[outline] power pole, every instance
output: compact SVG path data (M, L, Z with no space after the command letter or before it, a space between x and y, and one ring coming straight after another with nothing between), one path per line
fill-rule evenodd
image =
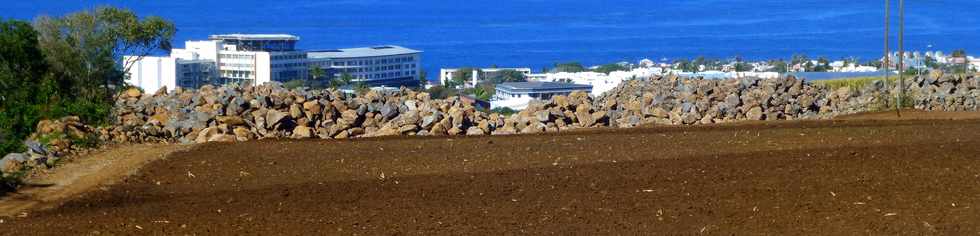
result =
M898 56L899 84L900 89L899 92L897 102L898 109L897 110L898 117L901 117L902 99L903 101L905 91L904 80L904 31L905 21L904 0L900 0L899 3L900 18L899 33L899 52Z
M890 24L889 20L890 16L889 11L890 13L890 0L885 0L885 6L884 10L885 15L884 24L884 54L883 65L885 77L885 85L889 93L891 90L889 84L889 68L890 64L889 61L890 57L889 38L889 30Z

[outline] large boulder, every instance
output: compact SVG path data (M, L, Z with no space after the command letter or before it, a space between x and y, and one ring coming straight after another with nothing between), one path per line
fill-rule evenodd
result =
M751 108L746 112L746 118L750 120L761 120L765 119L763 111L761 107L756 106Z
M312 128L301 125L294 128L292 138L299 139L311 138L313 135L313 130Z
M26 162L30 159L27 155L19 153L10 153L3 157L0 161L0 172L3 172L5 174L14 173L21 170L25 162Z

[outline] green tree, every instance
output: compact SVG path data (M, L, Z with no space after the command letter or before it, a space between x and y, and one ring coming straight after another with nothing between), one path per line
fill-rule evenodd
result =
M365 83L363 82L357 82L352 87L356 94L361 95L365 94L372 89Z
M319 65L311 65L308 70L309 79L303 82L303 86L321 87L325 84L322 80L325 75L326 77L326 71L322 69Z
M812 71L812 64L810 60L805 54L794 54L791 59L790 64L790 66L794 66L798 65L802 66L804 71Z
M351 84L353 80L353 76L348 73L342 73L340 77L334 78L329 81L329 87L334 89Z
M779 60L773 60L768 63L773 66L770 70L770 72L774 72L785 73L788 71L787 63L781 59Z
M967 55L966 51L963 49L958 49L956 50L955 50L951 53L951 57L966 57Z
M457 70L450 79L449 81L444 81L445 86L450 88L457 87L464 85L466 81L471 79L474 73L478 73L478 70L476 68L468 67L458 68Z
M491 113L496 113L501 115L508 116L516 113L518 112L508 107L499 107L490 110Z
M602 65L595 69L594 72L608 74L614 71L626 71L630 70L626 67L620 64L616 63L611 63L613 64L608 64Z
M483 100L488 100L491 98L492 94L493 93L489 92L486 88L482 87L475 87L477 88L473 88L470 94L471 94L478 99Z
M690 60L686 59L679 59L674 61L674 69L676 69L689 72L692 71L692 64Z
M429 83L428 80L427 71L423 69L420 69L418 73L419 85L420 88L425 88L428 83Z
M309 68L309 74L312 80L318 80L325 76L326 72L318 65L314 65Z
M35 124L44 117L45 110L51 110L51 104L53 97L59 95L50 89L54 84L48 75L48 66L41 51L38 46L37 33L28 23L20 21L0 21L0 92L0 135L0 155L23 150L21 141L34 131Z
M693 60L691 65L690 66L691 72L695 72L696 73L701 71L701 66L705 66L705 69L711 69L707 66L709 66L707 59L703 56L698 56Z
M497 84L507 82L525 82L526 78L525 74L515 70L501 70L493 77L488 79L487 83L493 84Z
M119 89L123 87L123 81L132 66L139 60L159 50L167 51L171 50L171 41L176 31L174 24L159 17L151 16L141 19L129 10L107 7L100 7L93 10L80 11L58 18L43 16L36 18L34 25L39 33L39 44L53 72L61 85L61 89L72 88L76 94L93 99L98 97L109 98ZM123 61L124 55L133 56L128 60ZM115 64L121 60L122 64Z
M430 95L431 99L444 99L449 97L456 96L457 94L456 90L441 85L437 85L430 88L426 90Z
M583 65L577 62L568 62L566 63L560 63L556 64L554 69L552 69L552 72L568 72L572 73L581 72L587 71L586 70Z

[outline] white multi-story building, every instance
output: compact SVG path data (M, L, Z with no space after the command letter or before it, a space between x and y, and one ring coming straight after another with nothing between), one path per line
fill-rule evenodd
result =
M308 52L297 50L295 46L300 37L283 34L229 34L210 36L208 41L186 41L184 49L173 49L168 57L124 57L125 62L132 65L126 82L142 88L146 91L155 91L164 86L171 89L178 87L196 88L206 84L217 84L236 83L246 85L255 85L273 81L286 82L293 80L309 79L309 69L316 65L328 73L323 79L330 79L343 73L349 73L355 77L354 82L364 82L371 86L379 86L418 85L419 60L421 52L396 46L389 46Z
M505 71L515 71L522 74L526 77L531 74L531 68L475 68L476 73L471 73L471 77L462 85L466 88L471 88L476 86L485 79L492 78L499 76ZM440 69L440 77L439 81L444 85L447 81L451 80L455 77L457 73L466 73L459 68L449 68L447 69Z
M306 54L310 60L324 63L334 70L332 77L340 77L346 74L352 77L352 83L364 83L373 87L383 86L388 87L394 87L407 86L414 87L419 85L419 72L421 68L421 51L391 45L381 46L315 51L311 51Z

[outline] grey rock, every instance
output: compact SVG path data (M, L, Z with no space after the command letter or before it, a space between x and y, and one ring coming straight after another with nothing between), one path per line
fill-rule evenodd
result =
M8 173L10 172L17 171L21 165L29 160L29 156L21 153L10 153L3 157L0 161L0 172Z
M550 114L548 111L542 110L543 111L538 111L534 113L536 119L541 122L546 122L550 120Z
M23 145L27 146L29 151L38 154L42 155L46 155L49 153L47 147L44 145L36 141L32 140L25 140Z
M278 124L284 120L289 117L289 114L276 110L268 110L268 111L265 118L266 128L270 128Z
M764 116L764 115L763 111L761 107L751 107L746 113L746 115L747 119L752 120L763 120Z
M398 111L396 107L390 104L386 104L381 106L380 111L382 118L386 119L390 119L394 117L398 114Z

